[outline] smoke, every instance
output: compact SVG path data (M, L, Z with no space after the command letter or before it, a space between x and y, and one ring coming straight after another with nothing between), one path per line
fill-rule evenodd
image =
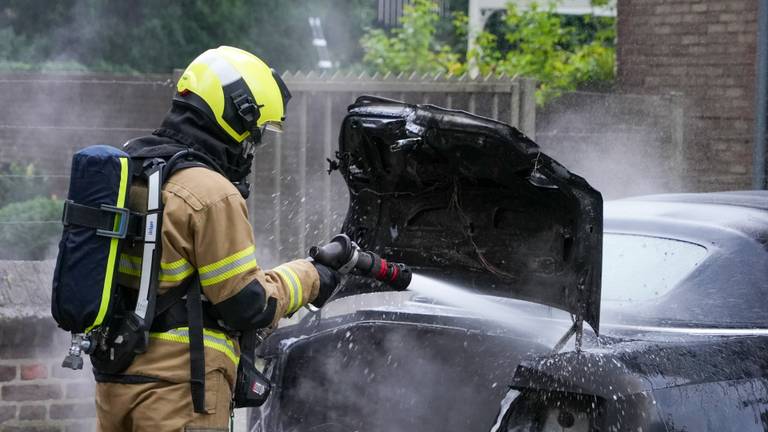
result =
M384 432L415 430L465 431L490 429L497 416L500 402L504 397L516 366L527 356L549 351L570 325L568 314L563 313L564 320L545 320L527 315L519 307L486 299L439 280L415 275L407 292L369 294L345 298L333 302L321 310L323 320L342 320L338 327L303 338L283 339L281 347L287 361L279 384L280 412L269 413L281 421L284 430L305 430L331 432L363 431ZM356 318L344 325L343 316L363 309L376 310L385 314L382 318Z
M689 188L682 153L682 118L677 110L675 98L668 97L574 92L566 94L537 113L537 131L536 140L545 152L566 166L570 171L583 177L608 200L637 195L683 191Z

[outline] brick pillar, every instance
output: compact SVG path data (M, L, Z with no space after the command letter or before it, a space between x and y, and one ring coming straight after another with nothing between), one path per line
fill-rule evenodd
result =
M53 267L51 262L18 262L0 261L0 432L19 432L23 431L48 432L75 432L95 430L94 384L87 357L83 370L75 371L61 368L61 363L69 348L69 335L57 327L50 315L50 285Z
M685 173L693 190L719 190L749 188L751 182L752 148L753 135L757 1L751 0L618 0L618 38L617 53L618 77L622 91L633 93L658 94L678 93L683 95L685 123L683 156L688 162L689 171Z
M60 367L68 346L66 334L55 326L51 318L30 319L26 318L14 323L7 319L0 321L0 333L3 337L0 343L0 431L36 431L67 432L95 430L94 384L88 361L82 371L70 371ZM5 344L8 339L21 339L24 346ZM13 338L7 337L10 330L19 335Z

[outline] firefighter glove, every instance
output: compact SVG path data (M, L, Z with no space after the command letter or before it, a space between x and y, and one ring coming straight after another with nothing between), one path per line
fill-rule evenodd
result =
M315 300L310 303L316 307L322 307L331 296L336 289L340 281L340 276L339 272L332 268L314 261L313 262L319 276L319 292Z

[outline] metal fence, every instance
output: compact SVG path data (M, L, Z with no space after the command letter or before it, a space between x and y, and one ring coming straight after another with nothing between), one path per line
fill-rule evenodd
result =
M507 77L479 78L413 75L383 75L287 73L283 75L294 96L287 114L286 134L267 136L267 143L259 149L254 167L252 197L249 204L261 264L268 266L281 260L304 255L309 245L322 241L338 230L346 212L347 192L339 174L327 175L327 161L334 153L340 125L348 105L362 94L372 94L417 103L427 103L474 112L515 125L531 136L535 135L534 81ZM173 88L173 76L120 77L103 75L8 74L0 77L0 204L0 247L9 258L40 259L55 255L55 242L61 229L57 213L50 202L27 202L36 196L61 198L66 195L70 160L74 152L88 145L103 143L118 146L130 138L150 133L159 123L168 107ZM20 255L19 242L25 242L36 253ZM4 198L3 185L12 191ZM16 202L10 210L6 205Z

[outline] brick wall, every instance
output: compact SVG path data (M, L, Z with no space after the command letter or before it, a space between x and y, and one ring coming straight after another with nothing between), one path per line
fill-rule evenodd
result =
M695 190L719 190L750 187L753 134L757 0L618 0L618 49L617 54L619 82L623 91L634 93L665 94L678 91L684 95L686 119L685 140L687 169Z
M95 408L93 400L94 385L87 358L83 371L71 371L60 366L68 347L69 337L65 332L58 328L50 316L50 284L53 262L38 262L0 261L0 432L38 431L43 432L74 432L95 430Z

